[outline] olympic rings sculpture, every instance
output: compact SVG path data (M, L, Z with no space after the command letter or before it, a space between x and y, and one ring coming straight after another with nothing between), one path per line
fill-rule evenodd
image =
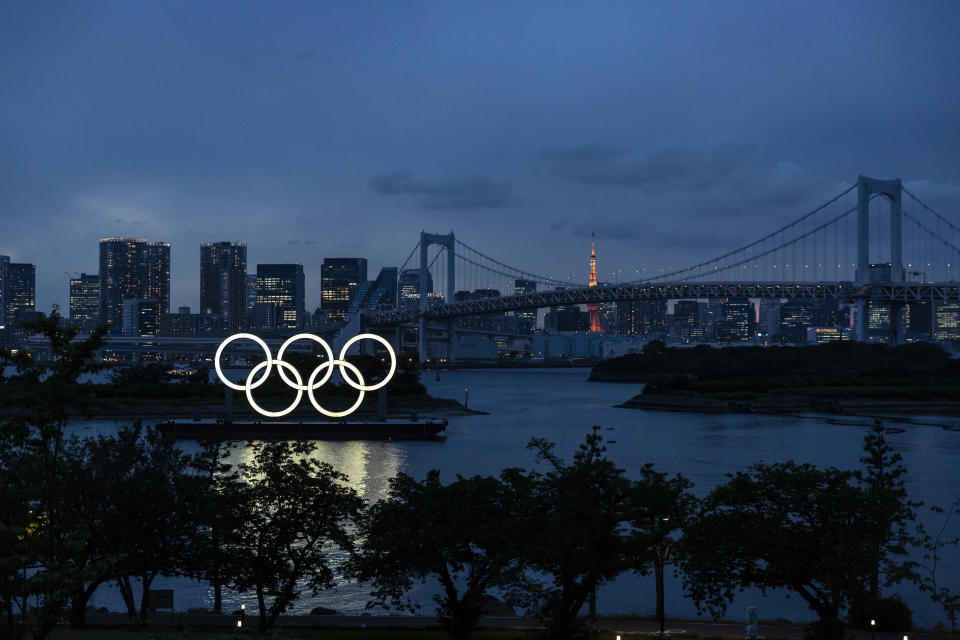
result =
M227 338L219 345L215 357L215 370L221 381L231 389L245 391L250 406L261 415L277 418L288 414L298 406L305 390L314 407L323 415L336 418L344 417L354 412L362 403L365 392L378 390L386 385L394 375L397 362L395 353L390 343L383 337L369 333L359 334L351 338L343 345L338 358L334 359L331 347L321 338L313 334L301 333L288 338L281 346L276 358L272 357L269 347L261 338L249 333L237 333ZM365 385L361 373L356 366L346 360L347 351L355 343L364 339L372 339L385 346L390 356L391 362L389 371L382 381L373 385ZM257 343L266 355L266 360L253 367L243 385L232 382L223 374L220 364L221 355L228 344L238 339L248 339ZM263 384L270 374L276 364L282 380L290 387L297 390L297 397L290 406L283 410L274 412L262 408L254 400L252 390ZM315 398L313 392L328 381L333 374L334 366L339 367L340 374L347 384L360 392L357 400L350 408L341 412L326 410ZM320 344L327 356L327 360L318 366L310 375L306 384L295 367L282 359L284 352L290 345L299 340L311 340ZM289 370L295 381L288 378L284 369ZM262 370L263 374L255 381L256 374ZM357 377L352 379L348 371ZM322 372L322 378L316 380Z

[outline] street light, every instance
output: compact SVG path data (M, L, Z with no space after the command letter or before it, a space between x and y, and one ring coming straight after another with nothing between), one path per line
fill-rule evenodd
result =
M874 635L876 623L875 619L871 619L870 621L871 639L872 640L874 640Z

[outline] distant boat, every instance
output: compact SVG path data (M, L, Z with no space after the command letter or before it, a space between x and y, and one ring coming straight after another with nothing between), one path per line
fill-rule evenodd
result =
M448 423L446 419L426 418L420 419L392 419L367 421L313 422L271 421L247 421L219 422L210 420L202 421L169 421L157 424L157 429L166 436L181 440L194 440L218 437L228 440L281 440L304 439L331 440L432 440L441 439Z

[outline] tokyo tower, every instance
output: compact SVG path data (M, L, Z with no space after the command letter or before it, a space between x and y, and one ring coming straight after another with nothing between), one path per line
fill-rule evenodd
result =
M592 231L591 240L591 253L589 261L589 286L593 287L597 285L597 275L596 264L597 262L595 250L595 233ZM602 332L602 327L600 319L599 309L599 305L588 305L589 318L590 326L589 330L592 332Z

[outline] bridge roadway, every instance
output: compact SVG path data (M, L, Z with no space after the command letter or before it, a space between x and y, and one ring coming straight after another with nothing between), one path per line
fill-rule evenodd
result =
M460 317L568 305L634 301L679 299L836 299L846 301L865 301L884 304L930 301L960 301L960 283L876 283L859 286L851 282L687 282L661 284L611 285L532 293L433 305L423 310L412 308L375 313L366 318L368 325L385 327L416 322L421 317L430 320L456 319Z

